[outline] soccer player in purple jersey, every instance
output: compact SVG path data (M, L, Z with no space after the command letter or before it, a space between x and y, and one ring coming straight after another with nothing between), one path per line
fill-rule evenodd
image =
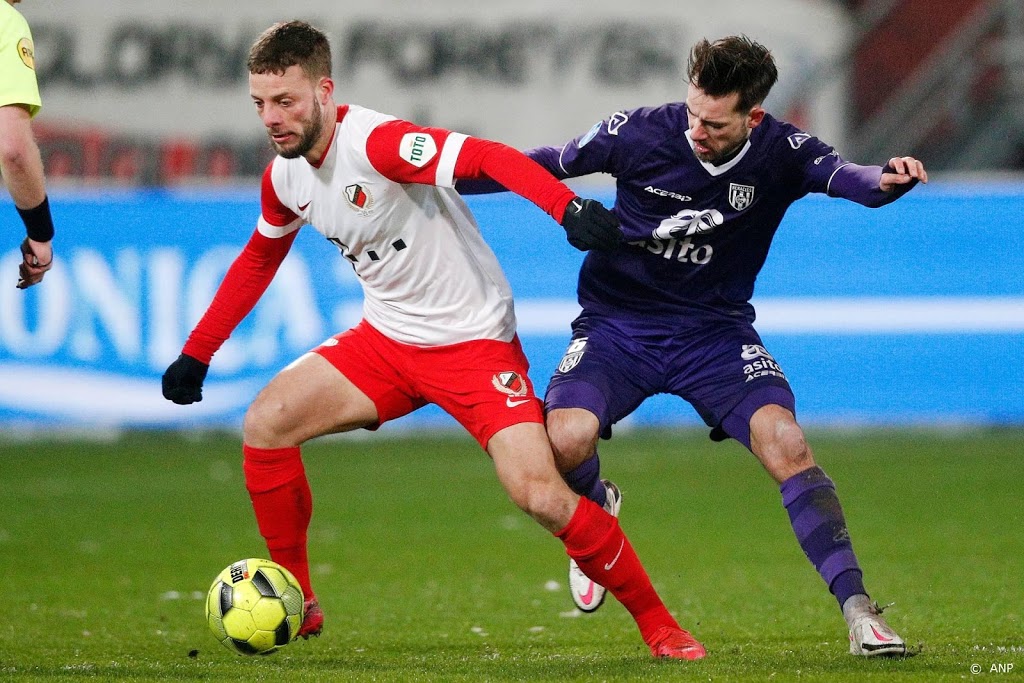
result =
M602 172L616 177L615 208L625 237L617 250L588 253L580 270L578 292L582 313L572 324L573 338L553 377L546 394L547 428L560 470L574 490L617 514L622 500L617 487L599 476L598 439L611 437L611 426L634 411L647 398L659 393L673 393L691 404L710 428L713 441L732 437L750 449L777 483L799 544L838 601L849 628L852 655L905 655L906 645L881 617L881 609L868 597L833 482L818 465L795 418L795 399L786 376L753 327L755 312L749 301L774 235L788 207L811 191L875 207L890 203L928 177L920 160L895 156L883 167L848 163L829 145L766 112L761 106L778 77L770 50L742 35L712 41L702 40L690 51L687 101L615 113L563 147L539 147L526 153L561 179ZM586 612L599 608L605 591L570 564L570 586L575 604Z

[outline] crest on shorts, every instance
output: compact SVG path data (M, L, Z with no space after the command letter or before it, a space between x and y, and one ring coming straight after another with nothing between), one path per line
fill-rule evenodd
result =
M492 383L497 390L507 395L516 397L525 396L528 391L528 385L519 373L512 371L506 371L495 374L492 378Z
M730 205L739 212L745 209L752 203L755 189L753 185L743 185L734 183L730 183L728 200Z
M587 336L572 340L558 366L558 373L566 373L572 370L580 361L584 353L588 340Z

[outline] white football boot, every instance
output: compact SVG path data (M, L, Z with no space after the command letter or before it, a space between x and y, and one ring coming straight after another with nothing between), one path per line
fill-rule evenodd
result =
M885 608L869 600L865 595L850 597L842 609L849 626L850 651L851 655L872 657L881 656L906 656L907 650L905 642L887 623L881 615Z
M569 563L568 582L573 601L578 609L587 613L594 612L603 604L606 594L606 589L593 581L582 572L575 561L570 559ZM622 498L618 487L613 483L607 480L602 480L607 494L604 509L614 517L618 517Z

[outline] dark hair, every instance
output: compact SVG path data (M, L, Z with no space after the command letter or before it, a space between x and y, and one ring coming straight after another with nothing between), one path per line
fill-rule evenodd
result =
M688 63L689 82L711 97L721 97L736 93L740 94L736 110L745 113L764 101L778 78L778 72L772 54L767 48L743 35L723 38L712 43L704 38L692 48Z
M299 65L310 78L331 77L331 52L329 42L326 35L306 22L298 21L278 23L265 30L257 39L250 49L247 65L250 73L257 74L273 73L280 74L291 66Z

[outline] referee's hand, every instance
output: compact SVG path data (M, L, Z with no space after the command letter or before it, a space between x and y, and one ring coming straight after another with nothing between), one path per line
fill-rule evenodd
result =
M40 282L45 274L52 266L53 255L51 241L39 242L26 237L20 245L23 260L19 267L19 279L16 288L25 289Z

